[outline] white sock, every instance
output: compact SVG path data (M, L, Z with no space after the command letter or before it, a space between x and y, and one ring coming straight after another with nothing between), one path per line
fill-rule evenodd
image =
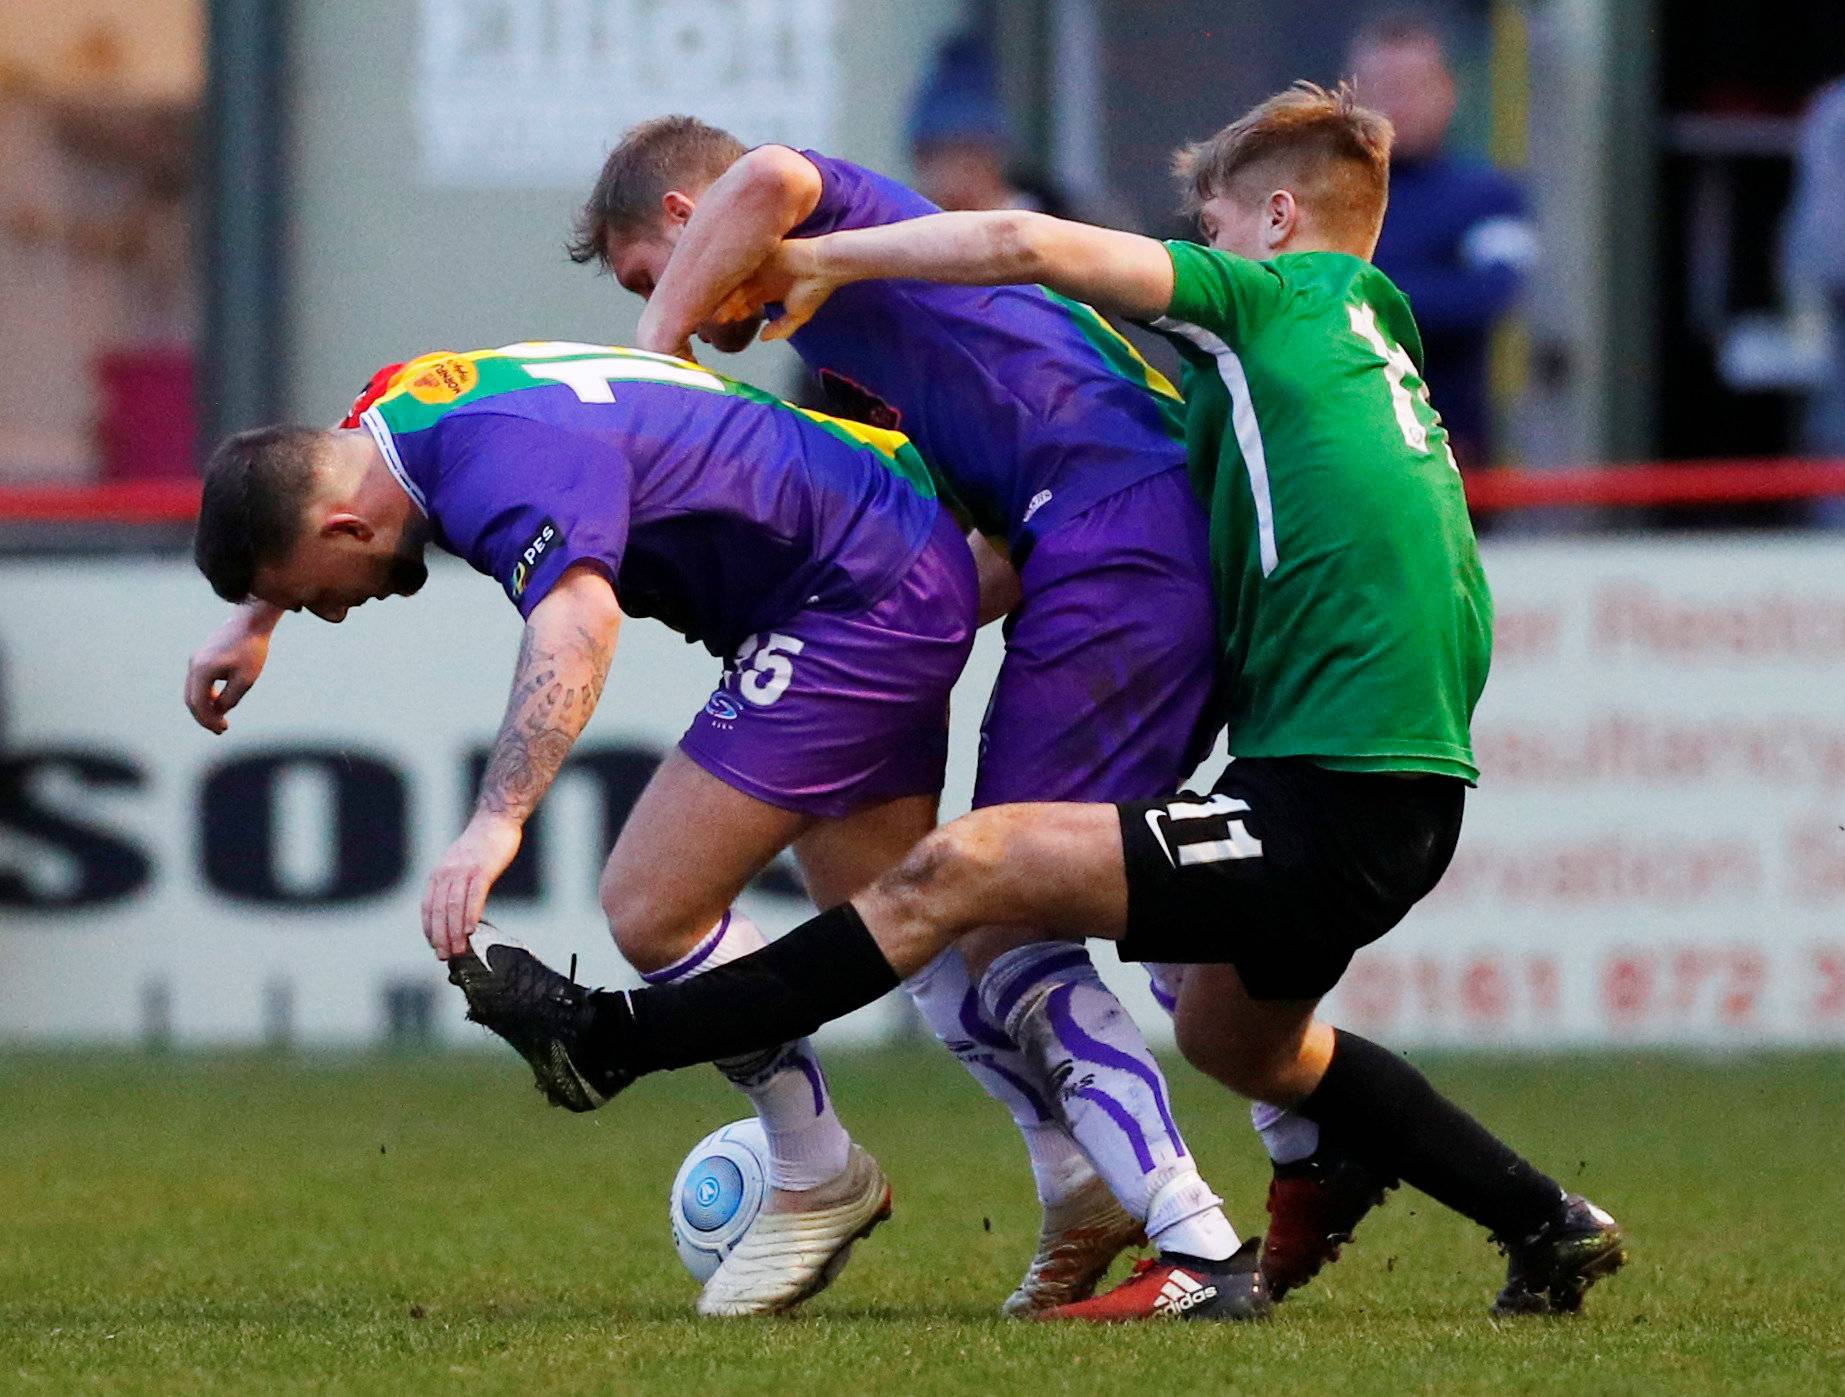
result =
M1148 1241L1162 1253L1176 1252L1206 1260L1225 1261L1238 1247L1238 1238L1221 1207L1221 1202L1194 1167L1179 1169L1173 1168L1151 1195L1146 1225Z
M903 984L931 1031L956 1056L985 1091L1008 1110L1024 1139L1039 1200L1046 1208L1061 1203L1094 1178L1096 1173L1057 1111L1054 1090L1003 1031L985 1015L959 950L952 946Z
M1143 962L1143 968L1148 975L1152 994L1156 1001L1169 1016L1175 1013L1186 967L1182 964Z
M1318 1149L1320 1136L1319 1124L1288 1109L1257 1101L1251 1104L1252 1123L1272 1161L1278 1164L1292 1163L1309 1157Z
M774 1188L797 1191L813 1188L840 1176L847 1167L850 1138L834 1111L826 1081L810 1041L805 1039L766 1051L716 1063L721 1073L749 1097L767 1137L770 1152L769 1183ZM689 953L673 964L642 976L649 984L663 984L702 973L762 948L767 942L760 929L733 908Z
M1085 948L1067 943L1042 943L1005 953L991 965L979 986L984 1009L1024 1051L1045 1079L1059 1084L1059 1105L1070 1130L1125 1209L1144 1221L1157 1244L1208 1260L1226 1259L1237 1241L1216 1197L1204 1183L1172 1119L1166 1082L1137 1026L1100 979Z

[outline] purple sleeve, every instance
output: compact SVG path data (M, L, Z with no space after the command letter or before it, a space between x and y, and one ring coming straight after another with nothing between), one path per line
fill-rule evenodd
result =
M487 413L452 415L442 426L442 470L430 505L452 549L499 583L527 618L571 565L593 565L615 587L629 533L632 472L628 461L606 443L523 417Z
M787 234L792 238L815 237L845 228L874 226L924 216L941 210L912 190L869 169L810 150L799 151L820 173L822 185L820 198L811 214Z

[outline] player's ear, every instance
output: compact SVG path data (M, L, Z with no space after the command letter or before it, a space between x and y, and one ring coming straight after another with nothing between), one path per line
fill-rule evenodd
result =
M1300 208L1292 192L1285 189L1278 189L1271 193L1264 208L1263 235L1265 243L1272 248L1283 246L1296 233L1300 219Z
M682 226L688 221L695 208L695 201L679 190L668 190L662 197L662 210L669 224Z
M360 543L370 542L375 532L371 524L361 516L349 511L335 511L322 520L319 531L322 538L349 537Z

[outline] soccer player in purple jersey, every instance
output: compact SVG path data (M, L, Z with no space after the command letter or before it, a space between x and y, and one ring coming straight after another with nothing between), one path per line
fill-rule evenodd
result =
M1209 733L1214 620L1203 510L1186 483L1178 394L1093 309L1033 285L984 288L869 281L842 290L790 340L826 390L829 408L901 428L947 483L970 523L986 599L1005 595L1007 651L983 725L975 807L1021 801L1142 799L1169 790L1196 766ZM1165 1080L1137 1027L1100 980L1086 950L1021 927L991 928L951 949L905 984L932 1029L1011 1112L1025 1139L1045 1216L1038 1250L1004 1312L1027 1316L1088 1296L1116 1254L1144 1231L1160 1245L1222 1261L1239 1241L1173 1125ZM747 150L733 137L688 117L664 117L631 130L610 155L583 212L572 255L605 265L627 289L648 299L636 340L643 348L686 354L694 332L726 351L748 344L761 320L726 303L782 239L905 220L938 212L925 198L874 171L815 152L772 145ZM1022 1043L1001 1027L1022 990L1050 977L1061 1010L1055 1029Z
M748 881L790 844L821 906L854 893L933 826L946 755L948 695L971 646L976 606L974 565L922 462L901 435L805 413L693 364L631 350L553 343L424 356L381 376L350 429L266 428L229 438L208 466L195 548L199 566L218 593L242 608L192 659L185 698L197 721L215 732L257 678L280 615L304 609L335 623L366 601L418 591L431 541L497 581L526 620L509 701L470 822L430 876L422 910L426 936L442 958L510 941L478 923L491 887L517 854L523 826L559 771L603 691L622 614L656 617L726 660L722 681L644 791L609 857L600 893L618 944L653 984L708 971L765 943L731 904ZM768 1133L773 1200L704 1288L700 1313L730 1315L787 1309L829 1282L853 1242L889 1213L889 1188L875 1160L847 1137L812 1049L804 1039L721 1062L725 1075L749 1096ZM589 1111L603 1100L580 1078L563 1104Z
M1120 955L1184 963L1176 1026L1187 1060L1241 1094L1291 1109L1317 1129L1307 1167L1350 1166L1380 1187L1400 1179L1483 1226L1508 1257L1495 1314L1566 1314L1627 1261L1623 1230L1607 1213L1524 1160L1393 1052L1315 1016L1357 951L1390 931L1438 882L1457 845L1466 790L1477 778L1469 727L1490 660L1491 600L1445 435L1420 374L1419 339L1407 300L1369 261L1387 198L1390 125L1351 94L1298 83L1179 156L1208 249L1026 214L952 214L787 243L747 293L785 306L780 332L798 328L838 288L881 277L992 285L1041 280L1170 330L1187 354L1187 435L1198 491L1210 501L1231 763L1209 794L1115 804L1035 804L977 810L929 835L891 874L757 954L687 984L611 994L528 994L502 1030L551 1049L612 1094L638 1076L794 1035L879 996L972 930L998 920L1115 939ZM1303 1283L1380 1196L1357 1194L1345 1228L1314 1238L1279 1270L1247 1246L1226 1264L1164 1250L1113 1292L1050 1313L1081 1320L1261 1318L1279 1293ZM567 986L520 951L493 951L483 981ZM1027 987L1007 1025L1016 1035L1055 996Z

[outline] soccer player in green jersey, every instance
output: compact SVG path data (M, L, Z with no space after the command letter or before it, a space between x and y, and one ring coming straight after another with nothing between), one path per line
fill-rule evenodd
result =
M1485 1226L1510 1256L1499 1313L1575 1311L1587 1287L1626 1259L1614 1220L1524 1161L1390 1051L1314 1017L1356 951L1387 932L1438 882L1456 847L1465 789L1477 779L1468 728L1490 659L1491 604L1454 464L1419 371L1420 343L1408 303L1368 261L1386 206L1390 125L1351 97L1302 83L1180 155L1179 167L1210 248L1157 241L1026 213L947 214L786 244L753 293L785 308L770 334L789 334L841 284L882 276L987 285L1032 282L1154 324L1179 339L1187 356L1187 440L1194 486L1208 503L1231 764L1209 795L1114 805L1048 804L987 807L936 831L875 885L760 952L679 987L592 995L553 975L525 1013L524 1031L609 1091L638 1075L793 1038L884 993L972 927L994 923L1114 939L1123 958L1185 963L1175 1017L1179 1048L1194 1065L1288 1121L1297 1148L1279 1150L1270 1245L1260 1268L1243 1253L1224 1264L1164 1253L1111 1293L1051 1313L1076 1318L1253 1317L1323 1264L1388 1185L1405 1180ZM1055 1040L1055 999L1026 982L1008 989L1005 1028L1023 1046ZM478 966L483 984L531 977L533 966Z

